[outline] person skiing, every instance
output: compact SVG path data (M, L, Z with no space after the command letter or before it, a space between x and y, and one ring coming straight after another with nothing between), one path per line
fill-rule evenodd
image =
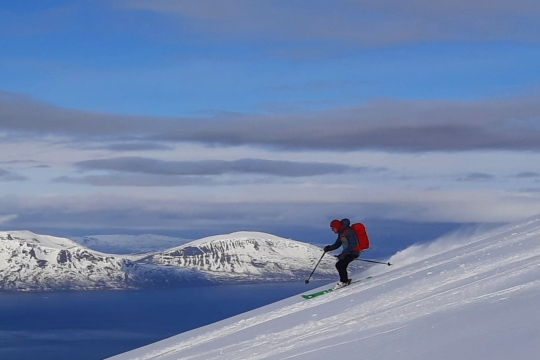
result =
M339 259L335 265L340 277L340 281L335 285L334 290L350 285L351 281L348 277L347 268L350 263L359 257L360 253L357 249L359 244L356 234L350 226L350 220L346 219L338 220L336 219L331 221L330 226L332 231L339 235L333 245L326 245L323 249L325 253L331 251L338 249L341 246L344 250L336 257Z

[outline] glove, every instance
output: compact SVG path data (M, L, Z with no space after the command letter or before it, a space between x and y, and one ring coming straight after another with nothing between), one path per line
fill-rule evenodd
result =
M337 256L337 257L339 260L343 260L345 258L346 254L342 253Z
M326 245L323 249L324 252L329 252L330 250L330 245Z

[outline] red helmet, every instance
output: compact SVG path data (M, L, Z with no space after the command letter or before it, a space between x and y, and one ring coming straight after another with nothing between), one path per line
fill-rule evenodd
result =
M330 227L336 229L338 231L340 231L342 227L342 224L340 220L334 219L336 220L332 220L330 224Z

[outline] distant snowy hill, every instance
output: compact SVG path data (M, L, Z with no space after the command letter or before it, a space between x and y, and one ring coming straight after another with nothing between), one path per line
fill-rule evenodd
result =
M192 284L228 283L299 280L305 278L321 255L321 249L315 246L262 233L236 233L211 237L199 240L162 252L138 255L127 255L109 254L89 249L69 239L36 234L27 231L0 232L0 291L94 290L99 289L134 289L148 287L165 287ZM320 279L337 277L334 267L335 259L327 257L320 265L315 277Z
M208 237L162 252L153 254L142 260L152 264L174 266L193 269L203 272L211 279L229 281L233 278L237 280L294 280L305 279L313 268L314 264L322 255L321 249L310 244L282 238L269 234L257 232L236 232L231 234ZM336 271L334 265L336 261L332 256L326 256L319 266L316 276L326 278L336 277Z
M236 359L312 360L317 359L366 359L433 360L480 359L485 360L538 359L540 352L540 217L507 226L476 236L456 235L428 245L411 247L391 257L392 267L371 267L370 273L356 274L357 279L372 274L372 278L320 297L307 300L297 296L110 358L111 360Z
M80 237L72 237L71 239L79 244L88 248L102 252L117 254L133 254L154 252L166 250L186 243L192 240L187 239L151 234L145 234L141 235L95 235Z
M140 265L136 263L137 258L102 253L88 249L68 239L37 234L27 231L0 232L0 290L9 291L85 290L108 289L131 289L144 287L161 286L168 283L177 283L183 281L193 281L203 276L187 269L158 268L154 266Z

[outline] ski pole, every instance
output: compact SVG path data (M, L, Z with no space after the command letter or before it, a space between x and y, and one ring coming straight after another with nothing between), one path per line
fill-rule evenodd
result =
M305 284L308 284L310 279L314 272L317 267L321 261L324 256L326 252L323 252L322 256L321 257L315 266L315 267L309 276L308 279L305 280Z
M371 260L363 259L356 259L356 260L368 262L380 264L384 264L389 266L393 265L389 262L383 262Z

